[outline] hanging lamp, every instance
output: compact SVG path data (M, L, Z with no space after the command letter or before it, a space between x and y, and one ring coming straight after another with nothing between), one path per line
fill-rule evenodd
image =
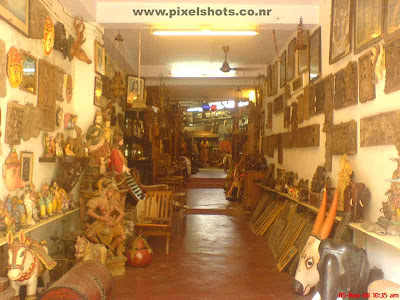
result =
M137 89L137 97L133 102L131 106L132 111L133 110L145 110L148 108L146 104L145 93L144 80L141 79L141 49L142 33L143 32L139 31L138 40L138 73L137 82L138 80Z

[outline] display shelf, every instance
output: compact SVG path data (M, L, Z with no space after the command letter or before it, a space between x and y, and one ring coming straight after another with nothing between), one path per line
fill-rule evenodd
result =
M396 249L400 250L400 237L393 236L387 235L381 235L371 232L369 232L363 228L362 229L361 223L350 223L350 225L349 225L351 228L361 232L368 236L372 237L381 241L396 248Z
M265 190L272 192L273 192L282 196L299 204L307 208L316 213L319 211L319 208L312 205L308 203L302 202L295 198L285 193L279 192L274 189L268 187L262 184L258 183L257 184L257 185ZM335 218L339 223L342 219L342 217L338 216L336 216Z
M59 219L71 214L75 213L75 212L79 211L80 208L76 208L74 209L69 211L65 213L61 213L55 216L49 218L45 220L42 220L34 225L24 229L23 230L25 233L30 232L36 229L52 222ZM0 246L3 246L5 243L6 245L6 239L7 238L4 237L0 238Z

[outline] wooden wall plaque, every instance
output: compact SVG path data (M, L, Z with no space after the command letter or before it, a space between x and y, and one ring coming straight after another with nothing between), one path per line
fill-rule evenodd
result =
M303 103L304 107L304 117L303 115L304 120L306 120L310 119L310 111L309 90L309 86L306 86L304 89L304 96L303 94L304 99Z
M33 39L43 39L44 27L44 23L45 17L49 15L48 12L42 3L38 0L32 0L30 1L29 24L29 37Z
M64 76L66 73L61 68L57 68L55 69L56 77L56 100L59 101L64 101L63 95L64 87Z
M275 141L275 137L274 135L270 135L269 137L268 135L267 150L267 156L272 158L274 157Z
M314 124L316 125L312 125L304 127L298 128L296 132L295 145L295 147L315 147L319 146L320 142L320 125L318 124Z
M267 104L267 129L272 129L273 127L272 123L273 124L272 120L273 116L273 103L272 102L268 103Z
M360 119L360 146L365 147L381 145L394 145L398 136L398 131L400 127L400 110L390 112L384 113Z
M332 74L325 78L324 83L325 81L324 88L325 99L324 106L324 111L325 119L323 128L323 132L327 132L333 125L333 100L334 94L333 96L334 88L334 79Z
M297 109L297 120L298 124L303 122L304 118L304 95L299 95L297 98L298 102Z
M278 61L275 61L275 62L272 66L271 80L272 86L272 96L275 96L278 92Z
M24 116L24 110L23 106L15 101L12 101L7 104L6 125L5 134L5 143L11 145L19 145L21 141L23 130L22 124L22 120Z
M279 164L283 164L283 134L281 133L276 135L276 143L278 150L278 162Z
M385 87L384 92L387 94L396 91L400 89L400 59L399 61L400 53L400 39L399 41L393 42L389 44L384 44L385 54L386 76Z
M262 136L262 150L261 148L262 155L266 155L267 154L268 144L268 137L264 136L263 138Z
M290 132L286 132L284 133L283 134L283 138L282 136L283 142L283 148L286 149L293 148L293 146L292 133Z
M42 126L42 130L53 132L56 128L56 72L57 67L40 58L39 63L38 95L37 105L43 113Z
M290 84L286 84L284 89L285 91L285 99L288 100L291 98L291 91Z
M297 102L293 102L291 106L292 106L291 111L291 130L293 133L296 132L297 128L298 128L297 115L298 106Z
M354 120L348 122L332 126L332 134L331 155L340 155L347 154L349 155L357 153L357 122Z
M334 74L335 80L334 108L339 109L354 105L358 103L358 81L357 62L349 62L347 66L343 69Z
M309 101L310 117L314 116L316 113L316 106L315 85L309 85L308 87L309 95L308 99Z
M358 59L359 71L359 94L360 102L363 103L372 100L376 98L375 87L375 66L373 63L373 55L372 51L369 51L363 55Z
M292 107L288 106L285 108L284 117L284 128L290 128L291 116L291 108Z
M303 87L303 77L302 75L297 78L297 79L293 81L292 86L293 86L293 90L294 92Z
M325 79L323 79L316 84L315 85L315 114L319 114L324 112L325 94Z
M284 95L282 94L273 100L274 115L275 114L279 114L277 113L283 112L286 106L286 103Z
M332 171L332 134L332 130L330 130L326 132L325 152L325 170L328 171Z

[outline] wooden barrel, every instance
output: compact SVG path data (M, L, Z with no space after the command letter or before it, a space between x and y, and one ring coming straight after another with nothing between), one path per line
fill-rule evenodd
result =
M112 276L108 269L104 265L97 261L85 261L77 264L40 296L40 300L62 300L66 299L71 300L97 300L110 299L113 281Z

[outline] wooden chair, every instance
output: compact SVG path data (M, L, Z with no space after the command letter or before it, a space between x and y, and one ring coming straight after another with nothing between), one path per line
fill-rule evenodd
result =
M144 201L144 223L135 224L135 231L139 234L146 236L166 236L166 254L169 254L169 246L170 238L172 235L172 222L173 200L173 191L147 191Z

